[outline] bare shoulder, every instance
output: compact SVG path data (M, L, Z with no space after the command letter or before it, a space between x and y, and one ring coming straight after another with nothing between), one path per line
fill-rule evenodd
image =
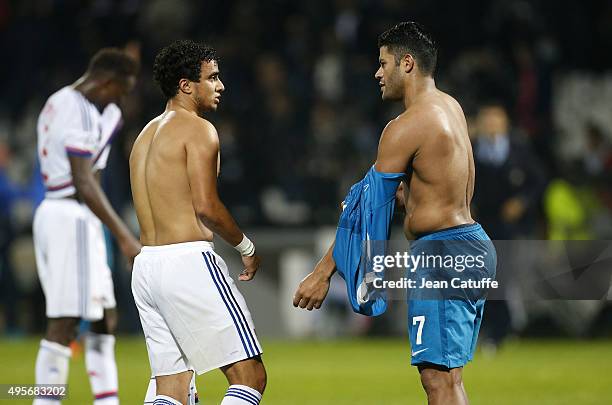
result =
M213 124L209 121L203 118L198 117L188 113L182 112L178 112L176 118L180 121L181 131L185 138L185 142L189 144L204 145L208 146L212 144L215 145L219 143L217 131Z
M207 140L218 143L218 134L216 129L213 124L209 121L205 119L201 118L197 118L198 132L202 138L204 138Z
M431 138L431 134L444 133L448 127L447 123L446 112L442 109L438 103L427 100L423 100L411 106L405 111L397 117L389 122L384 129L380 140L381 144L391 147L405 148L406 147L412 149L417 148L427 139Z
M434 107L426 104L419 104L412 106L387 124L383 131L381 141L390 142L409 142L411 143L418 142L422 135L429 133L439 125L439 118Z
M413 123L413 130L420 131L430 134L433 132L438 132L444 128L447 112L439 99L434 99L432 100L424 100L416 104L406 111L406 119Z
M378 148L377 159L375 164L376 170L383 172L394 173L405 172L409 162L415 154L417 154L423 142L423 136L425 132L422 128L422 124L413 118L415 112L411 111L406 111L389 122L384 129L381 136Z
M451 106L452 104L452 106L463 114L463 110L458 100L456 99L452 96L447 93L441 92L442 96L443 97L448 101Z

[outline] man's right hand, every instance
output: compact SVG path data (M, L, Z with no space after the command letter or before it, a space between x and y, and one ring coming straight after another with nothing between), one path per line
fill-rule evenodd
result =
M242 256L242 261L245 267L243 271L239 274L239 280L244 281L249 281L253 279L260 266L261 260L259 256L255 254L256 255L250 256Z
M315 270L303 279L297 289L294 296L293 303L294 307L298 307L306 309L310 311L313 309L319 309L327 295L330 285L330 278L326 277L322 273Z
M405 201L405 189L404 182L401 182L396 192L396 206L399 208L404 207L406 206Z
M333 257L334 241L322 259L318 262L313 271L301 281L295 293L293 301L294 307L298 307L310 310L320 308L328 293L330 286L330 279L337 269Z
M129 233L123 240L118 242L119 247L124 256L128 259L129 267L132 268L133 263L135 256L139 254L142 247L141 243Z

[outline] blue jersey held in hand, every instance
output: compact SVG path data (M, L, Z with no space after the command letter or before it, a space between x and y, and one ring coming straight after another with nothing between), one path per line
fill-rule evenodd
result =
M376 278L384 278L382 272L373 272L372 267L372 258L377 255L385 255L386 243L390 235L390 227L394 210L396 192L405 173L387 173L379 172L372 166L364 178L359 182L352 186L343 203L343 211L340 217L337 229L333 256L338 271L347 284L347 291L352 308L357 313L372 316L376 316L385 312L387 305L385 292L373 288L373 283Z

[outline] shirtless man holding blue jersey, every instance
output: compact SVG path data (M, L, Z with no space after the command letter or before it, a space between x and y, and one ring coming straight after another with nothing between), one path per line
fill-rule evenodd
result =
M469 207L473 194L475 173L473 156L464 113L456 100L436 88L433 76L436 66L437 48L430 36L416 22L399 23L381 35L378 40L380 65L375 75L380 85L383 101L402 101L406 111L387 124L381 135L375 167L376 171L390 173L405 173L403 198L406 212L404 229L408 239L481 241L489 238L472 218ZM408 322L412 351L411 364L417 366L430 404L468 404L462 380L462 368L472 357L483 312L484 300L409 300ZM294 306L307 309L320 308L329 288L329 280L336 270L331 247L313 271L300 284L294 298ZM457 321L451 325L446 319Z

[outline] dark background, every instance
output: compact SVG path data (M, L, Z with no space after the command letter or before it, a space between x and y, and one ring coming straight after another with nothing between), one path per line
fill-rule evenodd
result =
M208 117L218 129L222 143L221 196L242 226L305 233L320 226L335 225L338 204L348 189L374 161L378 138L385 124L401 111L401 106L382 104L375 76L378 56L377 35L399 21L416 20L429 29L439 45L437 85L460 101L468 119L476 153L481 136L478 115L484 105L493 101L503 106L510 122L511 151L504 163L495 167L478 166L474 213L494 239L608 239L612 233L612 201L611 192L612 86L609 74L612 62L612 3L608 1L532 1L352 0L270 1L60 0L0 1L0 253L2 261L0 280L5 313L0 328L9 333L42 330L42 297L34 277L25 276L24 266L32 272L31 215L43 195L36 164L36 118L47 97L83 74L89 58L102 46L126 47L142 61L138 86L123 106L125 125L114 146L103 183L117 210L133 224L127 162L130 146L144 124L164 110L164 101L152 78L152 62L156 52L176 38L203 40L218 49L222 79L226 87L219 110ZM519 217L507 222L500 213L507 201L518 197L525 206ZM119 299L130 290L118 281ZM604 304L598 325L607 324Z

